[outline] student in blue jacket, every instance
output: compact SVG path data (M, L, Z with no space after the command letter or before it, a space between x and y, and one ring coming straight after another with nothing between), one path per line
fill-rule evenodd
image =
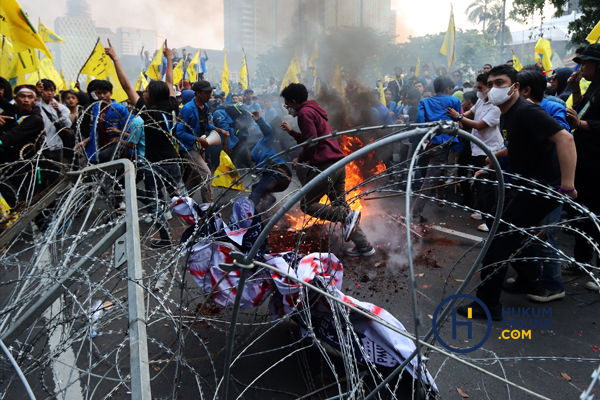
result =
M285 191L289 186L292 176L292 172L283 159L279 157L275 157L277 153L272 147L276 139L271 126L262 118L260 112L254 111L252 114L254 120L261 130L263 137L256 145L252 151L251 156L261 174L261 178L259 182L252 187L252 192L248 198L255 204L258 212L263 212L269 209L275 203L275 198L272 193Z
M191 168L187 168L184 172L184 176L187 190L191 191L200 186L203 203L212 203L213 199L212 190L210 185L211 177L211 170L205 160L205 151L208 146L208 142L201 137L208 136L214 130L223 136L222 141L230 134L228 132L214 126L210 122L211 116L208 104L214 88L208 81L199 81L193 84L192 89L195 95L193 99L186 104L182 109L180 114L181 119L177 125L176 135L180 143L180 155L191 164Z

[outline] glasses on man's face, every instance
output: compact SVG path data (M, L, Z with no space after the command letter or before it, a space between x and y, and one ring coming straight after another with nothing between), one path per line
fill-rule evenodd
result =
M555 76L551 76L549 79L550 82L554 81L558 78Z

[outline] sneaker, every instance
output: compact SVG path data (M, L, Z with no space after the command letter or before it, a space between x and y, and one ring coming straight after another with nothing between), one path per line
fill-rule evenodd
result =
M355 247L351 249L346 251L346 255L353 257L366 257L371 256L375 254L375 248L369 243L366 247L362 248Z
M171 220L173 217L171 212L169 211L168 210L165 214L164 213L165 217L167 220Z
M542 294L545 290L541 281L538 280L534 282L528 282L522 279L518 278L511 281L506 281L503 285L502 290L508 293L515 294L534 294L532 295Z
M576 264L574 263L570 263L566 266L562 266L561 270L562 274L571 275L587 275L587 273L580 267Z
M481 305L477 302L472 302L469 304L457 307L457 314L462 315L460 316L468 317L468 313L469 307L472 311L471 315L472 319L487 319L487 315ZM502 308L500 302L496 306L492 307L487 306L493 321L498 321L503 319L502 314Z
M170 240L157 239L159 240L155 240L151 241L151 247L155 249L161 249L168 248L172 247L172 244Z
M482 220L483 218L481 213L473 213L475 214L471 214L471 218L475 220Z
M485 223L483 224L482 224L478 226L478 230L484 232L489 232L489 228L488 228L486 223Z
M346 217L343 225L344 229L344 239L347 243L350 240L356 231L361 217L360 211L350 211Z
M126 204L123 202L119 202L118 208L121 210L125 210L126 208Z
M597 283L593 281L588 281L584 286L586 289L594 291L600 291L600 287Z
M144 219L143 221L146 223L153 223L154 220L153 215L154 214L147 214Z
M553 291L545 289L541 293L537 294L531 294L531 293L527 295L528 299L538 302L542 302L544 303L563 298L565 297L565 293L564 289Z
M421 215L413 215L412 218L412 223L420 224L422 223L426 223L428 220L424 217Z

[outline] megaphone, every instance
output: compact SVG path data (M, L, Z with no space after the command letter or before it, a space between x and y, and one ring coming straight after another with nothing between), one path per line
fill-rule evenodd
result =
M221 138L219 134L215 131L212 131L208 137L205 135L201 136L202 139L206 140L207 144L207 146L214 145L220 145L221 143ZM201 146L203 149L207 148L199 145L198 141L194 141L194 149L199 151Z

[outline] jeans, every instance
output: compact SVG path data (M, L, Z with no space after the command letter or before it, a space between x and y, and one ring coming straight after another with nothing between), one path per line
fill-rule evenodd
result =
M350 209L345 198L345 188L346 172L345 168L340 168L309 192L306 195L301 201L301 210L305 213L316 218L332 222L343 222L345 219ZM356 231L350 240L359 248L363 248L369 245L366 235L358 225ZM315 167L311 167L306 175L305 185L334 163L328 163ZM332 205L319 204L319 201L325 195L327 195Z
M211 172L203 157L205 156L196 150L184 151L181 152L182 158L190 162L191 165L186 165L184 169L184 179L186 183L186 188L189 193L199 186L203 203L213 203L213 195L211 187Z
M170 204L170 197L176 194L182 188L180 168L178 164L166 164L162 165L154 165L151 170L145 171L144 181L147 191L153 195L154 199L149 207L156 210L158 214L155 225L159 230L160 237L164 240L170 240L169 231L170 227L165 216L165 212ZM164 186L167 191L167 199L163 198L162 189ZM185 195L183 192L178 194ZM158 203L162 200L163 204Z
M289 186L292 174L288 167L284 164L281 165L276 167L276 166L263 170L265 171L262 175L260 181L252 187L252 192L248 198L255 204L258 213L263 212L269 209L273 204L266 204L267 202L266 196L271 193L275 193L285 191ZM286 173L278 169L279 168L286 170Z
M441 165L445 164L447 160L450 148L446 146L439 146L429 151L428 155L429 157L429 167L423 184L420 190L425 190L443 183L444 182L440 182L444 169ZM422 197L417 197L412 208L412 214L414 217L421 215L428 200ZM438 199L443 199L445 187L436 189Z
M508 266L505 261L521 247L522 243L528 237L520 232L514 232L509 234L498 235L493 238L491 245L482 263L481 276L482 282L477 291L477 297L490 307L494 307L499 303L501 292ZM511 223L518 227L525 228L536 226L552 211L556 209L558 203L552 200L533 195L526 192L517 192L508 202L502 213L502 221L499 226L498 233L508 232L509 228L504 221ZM489 265L500 263L491 267Z

